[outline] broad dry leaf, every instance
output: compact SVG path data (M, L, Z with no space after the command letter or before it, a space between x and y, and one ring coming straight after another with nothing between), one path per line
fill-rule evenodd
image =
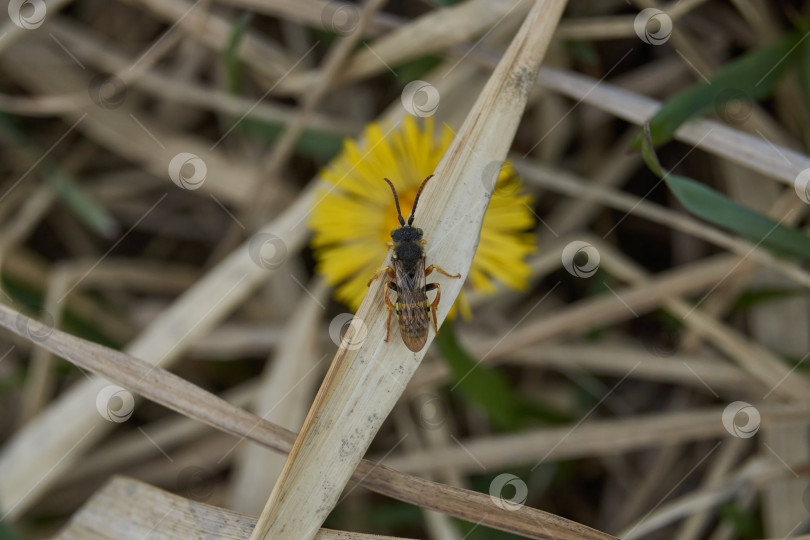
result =
M139 481L123 477L114 477L91 498L71 519L67 526L53 540L142 540L147 537L151 540L173 540L179 538L192 538L201 540L238 539L247 539L255 524L255 518L229 510L208 505L171 494ZM406 540L393 537L320 529L315 537L318 540Z
M37 342L40 346L80 367L179 413L223 431L281 452L289 453L295 439L294 433L262 419L188 382L174 374L137 358L54 329ZM489 495L437 483L404 474L363 459L352 475L354 480L376 492L410 504L437 511L481 525L533 538L547 538L550 531L562 539L595 540L613 538L571 521L525 506L514 510L493 505ZM0 303L0 325L20 336L31 339L27 328L37 322ZM38 479L53 482L47 475ZM91 403L88 408L95 409L95 403Z
M383 279L372 284L356 316L357 324L348 332L336 356L281 475L260 518L252 538L289 538L297 540L311 538L331 511L368 446L418 366L426 349L414 354L398 338L385 343L385 310L382 298ZM429 263L466 275L477 246L481 225L495 180L507 153L547 47L565 4L562 0L537 1L435 171L436 180L426 186L417 218L419 227L424 228ZM440 279L445 299L439 307L438 319L443 321L464 280ZM549 531L562 537L571 531Z

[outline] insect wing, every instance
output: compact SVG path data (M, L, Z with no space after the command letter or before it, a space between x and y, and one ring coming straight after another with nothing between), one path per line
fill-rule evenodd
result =
M426 342L430 320L429 311L430 310L425 289L426 283L424 258L419 263L416 271L411 278L403 269L401 263L394 261L398 291L396 309L402 338L408 348L412 351L417 352L423 348Z

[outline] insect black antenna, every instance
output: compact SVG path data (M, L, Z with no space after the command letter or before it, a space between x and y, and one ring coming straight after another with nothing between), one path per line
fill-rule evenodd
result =
M397 194L394 186L390 180L386 178L383 179L388 183L392 190L394 198L400 224L404 226L406 222L402 216L399 203ZM418 194L417 197L418 199Z
M421 194L424 188L427 183L434 175L432 174L425 178L420 187L415 198L414 204L410 215L408 219L408 226L412 225L414 218L416 208Z

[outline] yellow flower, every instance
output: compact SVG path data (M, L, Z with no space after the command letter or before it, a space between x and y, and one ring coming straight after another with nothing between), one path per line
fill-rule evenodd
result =
M312 242L317 262L317 270L331 286L336 286L336 297L355 312L366 292L368 280L381 265L387 254L391 231L399 225L391 190L382 178L390 178L396 187L403 213L409 213L420 184L435 168L452 141L453 133L446 125L439 137L435 137L432 118L428 117L421 129L413 117L407 116L398 130L392 128L385 132L379 124L373 123L366 127L362 144L348 139L342 152L322 171L321 176L330 184L317 198L310 220L314 235ZM520 194L520 182L508 162L502 169L482 226L481 237L468 277L468 282L475 291L494 293L493 278L514 289L525 289L531 271L524 258L535 250L530 195ZM450 315L459 307L464 317L469 316L470 311L462 292ZM418 208L415 223L419 222Z

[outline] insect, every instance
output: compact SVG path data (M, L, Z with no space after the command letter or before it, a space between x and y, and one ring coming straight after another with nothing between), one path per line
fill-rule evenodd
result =
M414 215L422 190L433 175L429 175L422 183L417 193L410 216L407 221L402 217L396 190L391 181L385 178L392 190L400 224L391 234L392 242L388 242L389 247L393 247L393 267L385 266L379 269L369 281L369 285L383 273L389 278L385 286L385 300L387 311L387 328L385 342L389 340L392 310L396 310L402 338L407 347L414 352L420 351L426 343L431 313L433 320L434 331L438 334L436 310L441 297L441 286L436 283L426 283L426 277L435 270L446 276L453 278L460 278L460 274L451 275L436 264L425 267L425 255L423 233L422 229L413 227ZM428 300L426 292L436 290L436 296L432 303ZM396 302L392 303L388 293L393 290L396 294Z

